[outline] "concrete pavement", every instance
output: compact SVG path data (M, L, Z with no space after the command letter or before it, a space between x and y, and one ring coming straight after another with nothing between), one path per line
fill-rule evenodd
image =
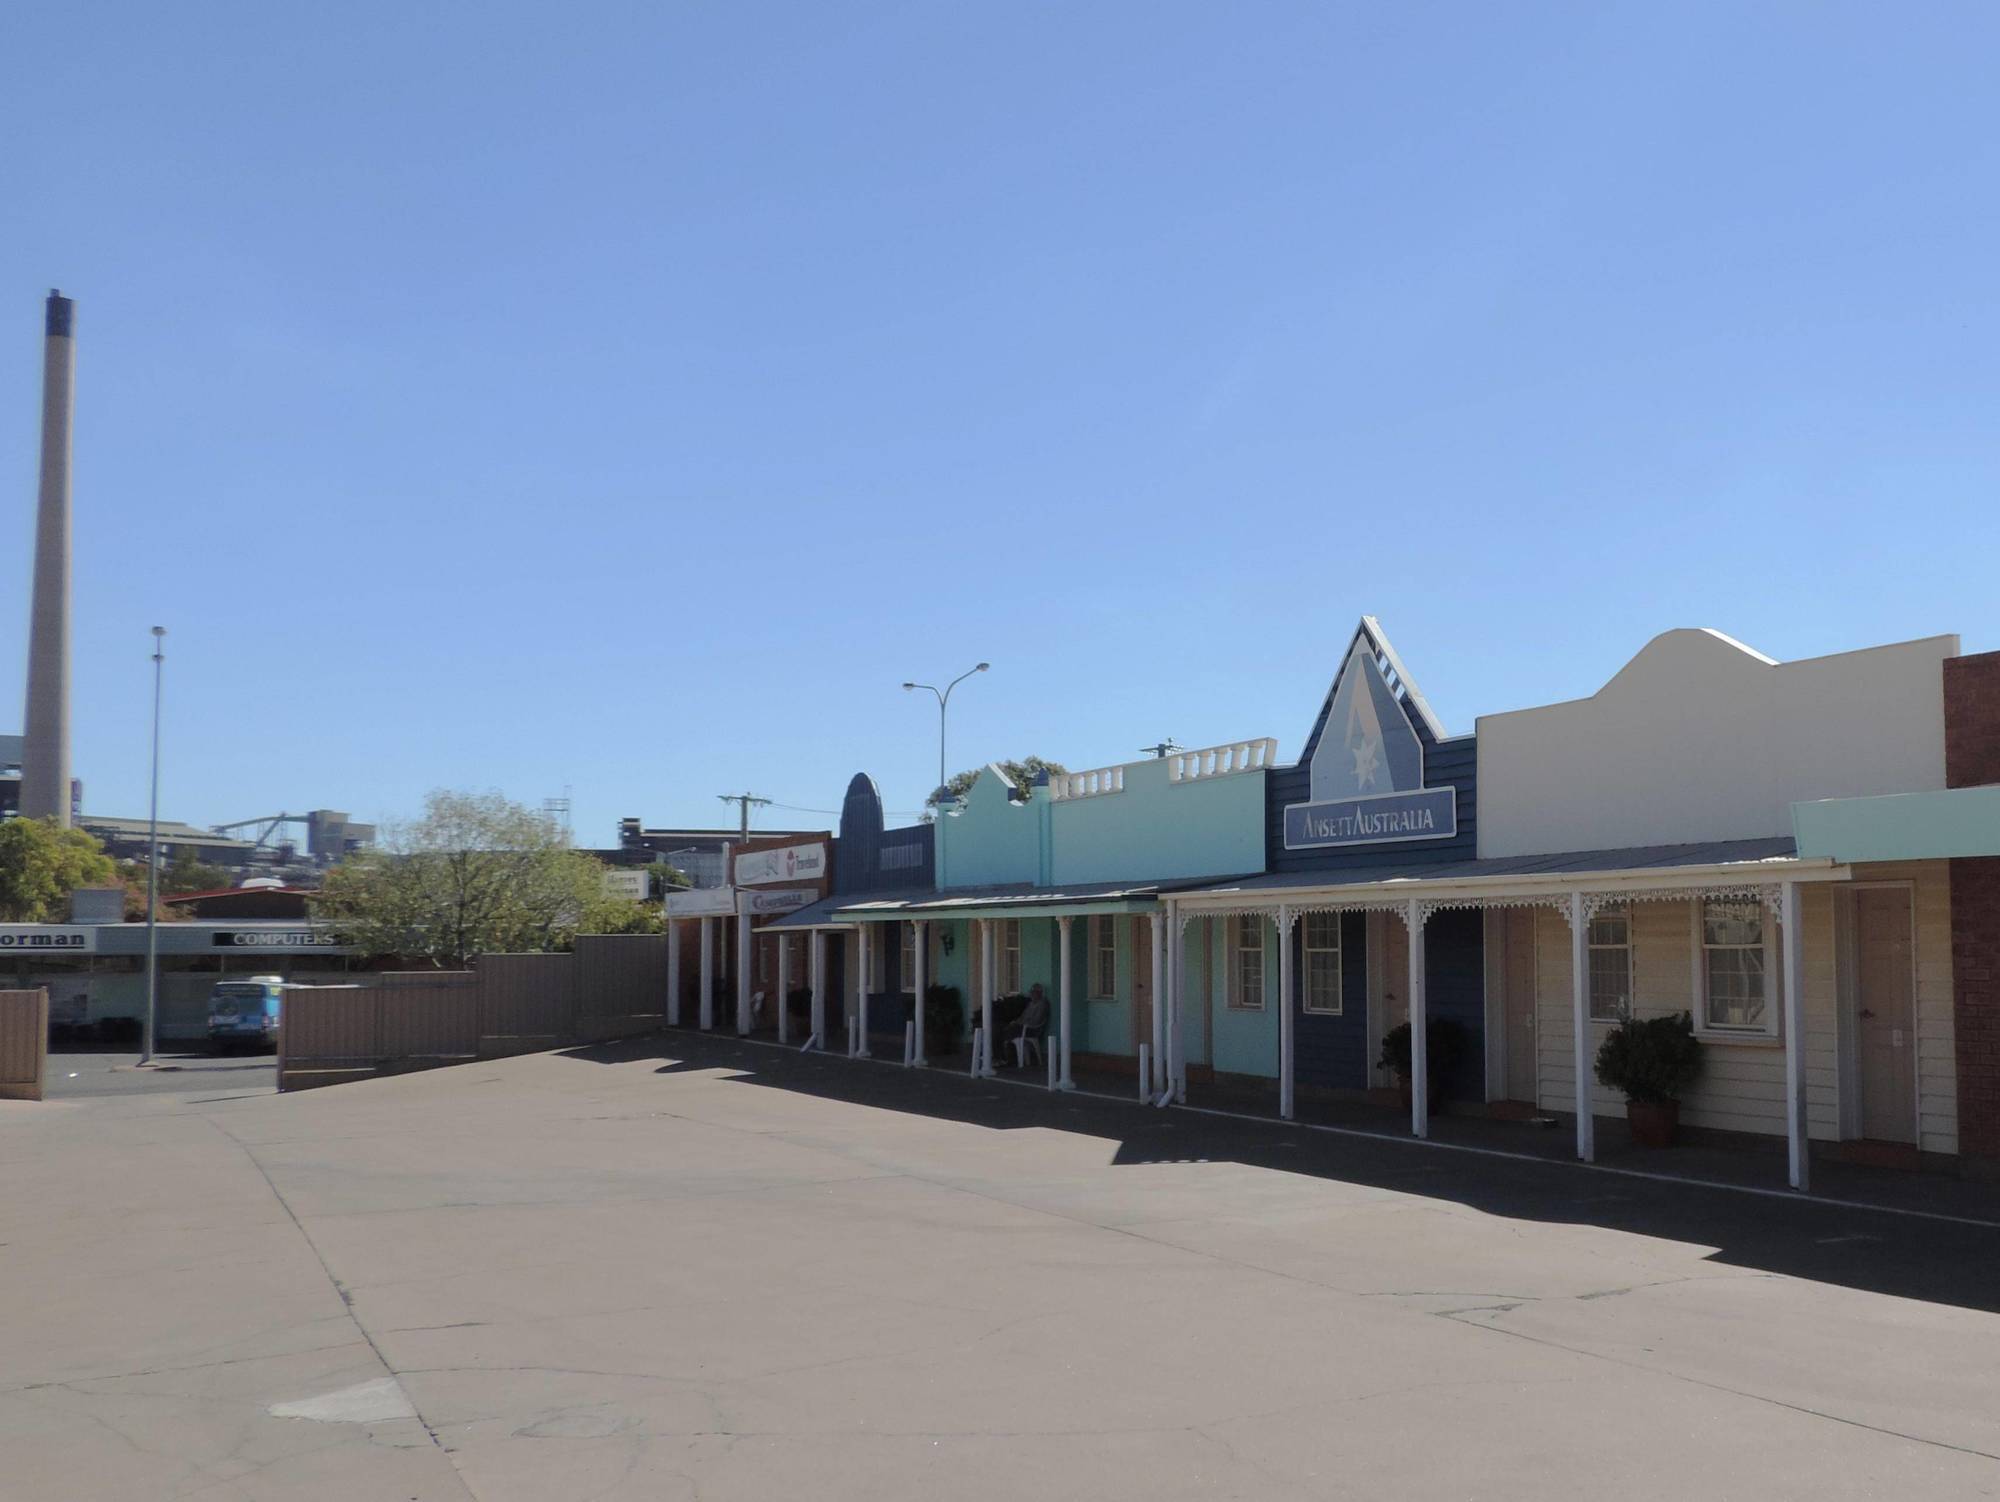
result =
M681 1036L355 1084L301 1095L212 1099L215 1089L0 1106L0 1496L15 1497L641 1498L2000 1497L2000 1231L1176 1113Z

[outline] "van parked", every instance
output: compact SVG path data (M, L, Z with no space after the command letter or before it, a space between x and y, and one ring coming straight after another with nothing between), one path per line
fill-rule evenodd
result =
M248 1044L261 1048L275 1046L275 1035L280 1022L283 977L269 975L219 981L212 990L209 1004L208 1035L211 1052L220 1053Z

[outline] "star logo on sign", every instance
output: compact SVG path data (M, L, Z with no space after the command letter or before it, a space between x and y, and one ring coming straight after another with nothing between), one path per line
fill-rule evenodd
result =
M1357 787L1371 787L1375 785L1380 751L1380 742L1372 737L1363 740L1361 744L1353 748L1354 770Z

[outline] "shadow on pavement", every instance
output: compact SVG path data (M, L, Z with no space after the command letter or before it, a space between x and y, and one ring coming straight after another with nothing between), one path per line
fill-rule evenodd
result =
M1587 1225L1707 1247L1716 1263L1872 1292L2000 1313L2000 1225L1977 1225L1798 1197L1597 1171L1573 1163L1496 1157L1384 1135L1324 1133L1277 1121L1250 1121L1075 1094L1054 1095L1031 1085L973 1080L958 1071L912 1070L680 1031L562 1051L561 1056L608 1064L660 1059L659 1073L735 1070L739 1083L1001 1130L1040 1128L1077 1131L1115 1141L1114 1165L1223 1161L1453 1202L1491 1215L1556 1224ZM1951 1214L1979 1212L2000 1223L2000 1192L1944 1179L1954 1192Z

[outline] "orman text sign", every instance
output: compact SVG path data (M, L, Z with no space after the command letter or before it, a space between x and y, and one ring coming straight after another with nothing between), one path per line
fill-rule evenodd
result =
M735 857L735 884L739 886L795 881L815 881L825 876L827 868L827 850L823 842L743 853Z
M96 933L87 926L0 925L0 953L30 953L45 954L94 952Z
M1292 805L1284 809L1284 843L1287 850L1452 838L1456 835L1455 789L1444 787Z

